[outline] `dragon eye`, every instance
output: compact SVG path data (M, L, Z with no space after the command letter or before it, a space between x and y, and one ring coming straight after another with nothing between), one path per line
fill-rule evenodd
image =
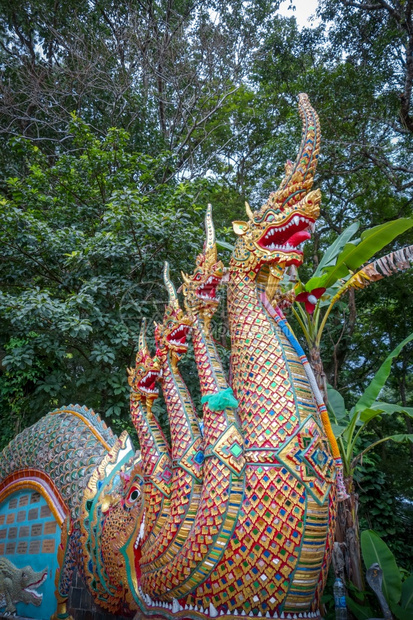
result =
M140 497L140 492L138 488L134 486L129 493L129 494L127 497L127 502L132 503L136 502Z
M201 278L201 274L198 273L195 277L195 280L200 280Z

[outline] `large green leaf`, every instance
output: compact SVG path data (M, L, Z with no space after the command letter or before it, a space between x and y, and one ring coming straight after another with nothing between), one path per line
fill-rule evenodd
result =
M357 620L368 620L372 618L374 613L370 607L360 605L346 595L346 603L351 612L352 612Z
M402 586L401 605L403 609L411 612L413 618L413 573L403 582Z
M393 604L391 604L390 607L393 614L397 619L398 620L412 620L412 614L410 610L406 610L401 607L401 606Z
M324 281L325 283L327 276L325 275L321 275L323 276L317 276L313 277L307 282L305 286L305 291L310 292L315 289L324 287Z
M353 243L347 243L342 251L337 258L336 264L325 269L327 276L324 285L327 288L339 279L344 277L349 274L350 270L354 271L358 269L375 254L399 235L413 226L413 218L401 218L396 220L374 227L364 232L361 236L360 242L356 245Z
M357 412L370 407L377 398L387 379L390 373L393 358L398 356L404 346L413 339L413 334L410 334L407 338L402 341L389 355L382 364L363 394L356 404L355 407L355 412Z
M394 556L384 541L379 537L377 533L372 530L364 530L361 535L361 547L364 562L367 570L373 563L378 563L382 569L383 575L383 582L382 587L383 593L388 603L397 604L400 600L402 588L401 576Z
M377 402L373 403L371 407L373 409L379 409L386 413L402 413L406 414L410 417L413 417L413 407L404 407L401 405L399 405L377 401Z
M392 435L387 437L386 440L391 440L397 443L401 443L408 442L413 443L413 434L395 434L397 435Z
M331 427L333 431L335 437L338 438L342 436L348 428L347 426L342 426L335 423L331 423Z
M328 403L331 408L332 409L336 419L338 421L342 419L346 416L346 410L344 400L341 394L336 390L330 386L328 386L327 389Z
M391 415L395 413L404 413L413 418L413 408L409 407L404 408L399 405L388 403L374 403L372 407L362 410L360 417L361 422L367 423L376 417L383 414L387 415Z
M336 258L339 254L345 245L347 244L357 231L360 225L360 222L355 222L346 228L326 251L323 256L314 274L313 273L313 278L320 275L325 268L333 264ZM312 288L316 288L315 286Z

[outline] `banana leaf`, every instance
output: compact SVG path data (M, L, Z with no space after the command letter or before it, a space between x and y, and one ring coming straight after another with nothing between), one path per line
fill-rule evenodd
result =
M409 417L413 417L413 407L406 407L399 405L377 401L372 405L371 409L380 409L386 413L403 413L409 416Z
M398 605L391 604L390 607L391 611L395 617L399 620L412 620L412 613L410 610L406 610L401 607Z
M370 607L360 605L350 598L351 597L346 596L346 602L347 606L353 614L358 620L370 620L374 613Z
M354 407L354 412L356 413L364 409L370 408L377 398L387 379L390 373L393 358L397 357L401 351L403 347L413 339L413 332L397 346L389 355L382 364L370 383Z
M402 586L401 575L394 556L384 541L378 535L374 530L366 530L361 533L361 546L363 559L367 570L373 563L378 563L382 569L383 575L382 590L386 601L390 604L397 604L401 597Z
M357 231L360 225L360 222L355 222L345 229L340 235L326 251L323 256L316 270L313 275L313 277L319 276L326 267L333 265L336 258L340 253L344 246L347 244ZM316 286L311 287L316 289Z
M408 442L413 443L413 434L397 434L386 437L385 441L390 440L391 440L397 443L401 443Z
M367 423L376 417L383 414L390 415L397 413L406 413L409 417L413 417L413 408L408 407L404 408L399 405L395 405L388 403L375 403L371 408L367 408L362 411L360 415L360 421L366 424Z
M327 387L328 405L330 406L337 421L339 421L346 417L346 410L344 400L341 394L336 390L330 386Z
M364 232L361 236L360 242L356 245L353 243L347 243L337 258L335 265L325 268L325 272L326 278L322 286L328 288L339 279L348 275L350 271L354 271L367 261L374 255L399 235L413 226L413 218L401 218L396 220L374 227Z
M401 607L405 610L411 612L413 618L413 573L402 583Z
M379 280L409 268L413 260L413 245L409 245L399 250L393 251L388 254L365 265L350 277L348 276L340 280L341 285L337 287L337 283L328 289L327 293L332 296L334 296L338 299L351 288L362 289ZM331 290L332 292L335 286L338 289L331 295ZM347 278L346 282L342 283Z

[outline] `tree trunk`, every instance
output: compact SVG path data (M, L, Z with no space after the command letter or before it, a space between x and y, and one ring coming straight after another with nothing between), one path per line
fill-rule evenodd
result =
M350 497L346 500L338 503L337 519L335 537L336 542L333 557L333 565L336 575L341 577L344 583L350 581L360 590L364 590L364 580L361 559L361 554L359 532L358 507L359 508L358 495L354 490L353 478L345 478L346 489Z
M327 380L320 354L320 350L318 346L315 345L310 348L310 358L309 360L314 373L317 385L323 397L324 403L327 404Z
M358 495L354 490L354 485L353 478L349 477L344 480L346 488L349 498L343 501L338 503L334 550L332 560L335 574L342 579L345 585L349 580L360 590L364 590L364 580L361 559L361 553L359 531L358 508L359 506ZM327 380L320 354L320 349L314 345L310 351L310 362L316 378L317 384L323 396L325 404L327 401Z

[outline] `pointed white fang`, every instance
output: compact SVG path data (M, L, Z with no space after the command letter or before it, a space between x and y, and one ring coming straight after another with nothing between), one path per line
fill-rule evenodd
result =
M233 616L234 615L238 616L238 611L236 608L233 612Z
M210 602L209 609L209 615L214 618L218 616L218 612L214 605L211 603Z
M172 604L172 612L175 613L179 612L181 609L181 607L177 600L178 599L173 599Z
M267 610L266 615L266 617L269 618L271 617L269 612Z
M246 616L246 613L243 609L241 613L242 616Z

